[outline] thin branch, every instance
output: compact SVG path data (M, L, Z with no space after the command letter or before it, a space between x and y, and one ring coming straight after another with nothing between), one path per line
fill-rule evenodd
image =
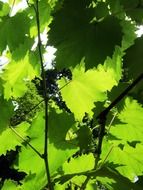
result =
M45 131L44 148L44 157L43 157L44 159L46 171L47 177L48 182L49 190L53 190L53 186L51 182L49 167L48 158L48 128L49 130L48 123L48 102L49 100L47 92L46 78L44 68L42 53L41 47L42 43L41 44L40 30L40 26L39 9L39 4L38 0L36 0L35 11L36 17L36 21L38 33L38 45L39 55L41 67L42 73L43 85L44 95L45 111Z
M13 132L27 144L39 157L43 158L43 155L39 153L39 151L28 142L27 141L27 140L20 135L13 127L9 127Z

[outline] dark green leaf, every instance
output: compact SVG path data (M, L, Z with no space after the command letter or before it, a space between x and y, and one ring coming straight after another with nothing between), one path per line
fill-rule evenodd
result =
M0 20L0 29L1 27L0 34L0 53L5 49L7 45L11 51L15 50L21 43L23 43L26 38L26 34L27 36L29 33L29 23L30 21L27 15L23 12L21 13L19 13L12 17L6 17L2 20Z
M1 96L0 98L0 118L1 116L0 121L0 133L4 130L8 128L10 124L10 119L12 116L14 109L13 105L11 100L8 101L4 100Z
M49 43L57 48L56 59L56 66L59 68L68 67L72 66L73 67L80 62L83 57L85 57L86 68L90 68L95 66L99 63L101 63L105 60L107 56L112 56L114 51L115 45L121 45L122 36L121 27L118 19L112 16L108 16L100 22L94 21L94 8L88 8L90 1L77 0L69 1L71 0L66 0L61 10L58 11L54 16L54 20L50 26L51 28L49 34Z
M136 39L136 40L133 46L132 46L128 49L126 51L126 55L124 57L124 67L127 68L128 68L128 72L129 78L134 79L132 78L137 78L137 76L143 72L143 61L142 57L143 53L143 36L141 37Z

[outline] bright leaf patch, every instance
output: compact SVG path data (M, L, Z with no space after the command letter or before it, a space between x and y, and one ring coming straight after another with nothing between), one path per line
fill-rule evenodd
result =
M86 71L85 72L85 68L83 64L80 64L73 69L73 80L63 88L61 90L62 95L67 105L71 110L74 114L77 119L81 120L85 113L86 112L92 114L92 108L94 108L94 102L106 100L107 96L106 95L107 90L111 90L113 86L117 84L115 80L110 74L110 70L105 70L103 66L99 65L97 69L93 69ZM66 82L63 78L59 83L61 88L64 84L65 86Z

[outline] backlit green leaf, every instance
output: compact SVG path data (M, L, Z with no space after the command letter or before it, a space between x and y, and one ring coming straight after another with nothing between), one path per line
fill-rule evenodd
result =
M27 89L26 82L28 80L32 80L36 75L40 75L39 74L37 67L36 69L37 65L32 65L33 63L31 65L31 60L33 60L30 53L28 52L23 59L21 59L18 61L16 61L12 60L7 66L4 73L2 74L2 78L4 82L3 86L4 88L4 93L5 99L8 99L13 96L14 97L21 97L25 93Z
M68 158L77 151L76 144L74 144L75 142L70 141L66 141L65 138L68 131L74 124L73 116L70 116L64 113L58 114L55 113L57 112L51 111L49 114L49 142L48 149L50 153L49 156L50 171L52 175ZM31 148L27 147L28 148L22 147L22 150L19 156L19 166L20 170L24 171L27 173L31 172L37 174L41 173L44 169L44 162ZM37 151L42 154L44 151L43 141L44 137L44 115L42 111L33 122L28 134L28 135L31 139L30 141L31 145L35 147ZM31 161L34 164L30 164ZM58 156L58 161L57 159ZM34 166L36 165L37 167Z
M143 171L143 164L142 166L143 159L141 155L142 155L143 151L143 146L141 144L137 144L134 148L128 145L125 146L122 150L118 147L114 147L111 152L106 161L109 161L111 163L117 164L117 166L115 168L119 173L127 178L128 178L133 182L137 176L142 175Z
M17 186L16 182L10 180L7 180L4 182L4 186L3 184L2 190L17 190L20 188L17 188Z
M0 34L0 54L5 49L8 44L9 49L12 51L16 48L22 43L23 43L26 38L26 34L27 36L29 33L29 23L30 21L28 17L25 13L21 12L23 13L19 13L12 17L6 17L2 20L0 20L0 29L1 27Z
M0 2L0 17L2 17L8 15L9 11L10 11L10 7L9 7L8 3L4 3Z
M21 146L21 144L27 135L27 132L26 132L29 126L29 124L24 122L25 123L22 123L16 126L16 128L12 129L14 128L8 128L0 134L0 145L1 143L0 151L0 155L4 154L5 155L7 151L14 150L15 150L16 146Z
M138 101L127 98L125 101L124 109L119 113L118 118L119 118L121 122L118 124L111 126L110 132L111 134L119 139L121 139L117 141L117 143L124 143L136 141L140 141L143 142L142 133L143 135L143 130L142 126L143 122L143 109L141 105L136 102ZM116 139L115 141L116 143Z
M66 82L63 78L59 83L61 88L63 86L65 87L61 89L61 92L63 97L66 102L67 105L74 114L77 119L81 120L85 113L86 112L92 114L92 111L91 111L94 107L94 102L107 100L106 99L106 94L107 90L111 90L113 86L117 84L115 79L114 79L110 73L111 70L106 69L105 70L103 66L99 65L97 69L92 69L85 72L85 68L83 64L81 64L76 66L73 70L73 78L71 82L65 86L66 83Z

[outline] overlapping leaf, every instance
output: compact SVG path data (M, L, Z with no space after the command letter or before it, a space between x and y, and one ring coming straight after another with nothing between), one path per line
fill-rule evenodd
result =
M35 56L28 52L27 53L24 58L19 60L19 61L12 60L7 66L4 73L2 74L2 78L4 82L3 86L4 88L4 95L5 99L9 99L11 96L16 97L21 97L25 93L27 89L26 82L27 80L31 80L37 75L39 75L40 70L37 69L39 69L36 64L34 65L35 62L34 57ZM34 63L32 62L33 60L34 62Z
M124 7L124 11L125 10L127 15L133 19L131 20L135 20L138 24L141 24L143 21L143 12L142 14L143 6L143 2L138 0L131 0L130 2L127 0L120 0L121 5Z
M128 21L130 20L124 19L126 18L126 14L122 4L120 0L108 0L106 1L110 9L111 13L121 20L120 24L122 27L122 31L124 35L123 34L122 43L122 47L123 51L130 47L133 43L136 37L135 30L136 32L136 28L135 23ZM132 2L128 3L131 4L131 3Z
M50 152L49 156L50 170L52 174L57 169L72 155L78 150L77 146L77 142L74 140L66 140L66 135L69 129L73 127L75 123L73 115L69 115L65 113L58 114L53 110L52 110L49 115L49 152Z
M70 180L73 183L79 185L77 186L81 186L84 181L86 178L87 177L81 174L87 171L92 170L94 167L95 160L93 154L89 154L87 155L83 155L79 156L76 158L70 158L72 159L68 162L65 162L63 165L62 169L63 173L63 176L60 177L59 180L60 183L65 185L64 183Z
M23 142L23 137L24 139L27 135L27 132L29 125L28 123L24 122L20 124L14 129L8 128L0 134L0 145L1 143L0 151L0 155L4 154L5 155L7 151L14 150L15 150L15 147L19 145L20 147L22 142Z
M22 182L22 184L23 185L19 186L19 190L26 190L30 189L39 190L44 188L47 183L47 181L46 174L44 170L43 169L40 173L36 174L31 174L31 173L28 175L26 177Z
M44 162L31 148L27 146L28 147L22 147L21 152L19 156L19 166L18 164L19 169L26 172L27 174L31 172L32 173L40 173L43 169L44 171ZM28 132L28 135L31 139L30 143L35 147L37 151L42 154L43 152L43 148L44 128L44 122L43 113L39 113L38 116L33 122ZM31 163L33 164L30 164Z
M9 11L10 11L10 7L9 7L8 3L4 3L0 2L0 17L2 17L8 15Z
M128 50L127 48L126 55L124 57L124 67L127 68L128 68L128 72L129 76L131 79L135 78L140 75L143 71L143 58L142 60L143 54L143 48L142 50L143 42L143 37L139 37L141 38L137 38L134 45L132 45Z
M116 46L115 51L112 57L113 58L107 57L107 58L104 63L104 68L109 74L110 72L111 77L112 76L118 83L121 78L122 74L122 54L123 54L120 48L118 46L117 48Z
M124 108L118 116L119 120L120 118L120 123L112 126L110 130L110 134L111 134L117 138L118 138L117 142L115 143L121 143L125 144L128 142L138 141L143 142L142 133L143 135L143 107L135 100L130 99L132 98L126 98Z
M58 2L53 12L53 21L50 26L49 43L57 47L56 68L70 67L73 74L73 78L69 83L64 79L59 81L63 98L74 115L50 109L48 118L49 132L48 151L50 172L52 177L58 169L66 175L61 174L58 182L65 183L70 180L78 185L82 184L87 175L92 178L87 185L87 189L96 190L98 180L107 188L113 190L139 190L143 189L137 184L132 183L136 177L143 174L143 161L142 157L143 151L142 139L143 109L135 100L126 99L124 108L118 115L118 123L112 124L107 141L103 141L103 146L101 158L101 167L97 170L93 170L95 160L92 154L84 155L77 158L70 157L78 150L77 144L86 149L88 141L90 142L91 134L88 126L79 129L78 139L69 140L65 139L68 132L75 124L75 119L81 121L86 112L92 115L92 109L96 106L96 102L107 100L107 92L111 91L112 87L118 85L122 75L122 57L125 51L133 42L135 38L134 27L133 23L125 17L127 15L137 22L142 22L143 13L141 12L143 3L138 0L110 0L94 2L91 0L67 0ZM10 51L12 60L7 66L1 76L0 80L3 86L2 93L4 88L4 98L8 99L22 96L26 90L26 79L31 80L40 73L38 58L30 51L33 40L28 37L37 37L37 29L35 13L32 6L12 17L7 16L10 10L8 4L0 3L0 53L8 47ZM38 113L37 118L33 120L31 127L27 132L29 124L23 122L13 130L7 128L12 112L12 104L2 99L0 101L0 145L1 143L0 153L5 155L8 150L15 150L16 145L21 146L24 138L29 135L29 142L41 155L44 151L44 136L45 120L43 112ZM20 189L24 190L31 189L38 190L43 188L47 183L44 160L40 157L25 143L26 147L22 146L19 155L19 163L16 167L20 170L24 171L28 174L20 186L10 181L5 181L3 189ZM132 79L142 72L142 37L140 37L131 48L127 50L124 59L124 66L129 68L129 77ZM51 20L51 7L53 8L56 1L39 0L40 29L41 33L48 26ZM56 189L66 189L66 184L56 185ZM84 56L85 64L79 64ZM102 167L102 161L107 164ZM65 162L68 158L72 159L68 162ZM15 1L9 0L11 4ZM28 1L34 4L33 0ZM121 48L116 46L121 44ZM105 63L102 65L97 65L100 63Z
M104 186L105 187L111 190L124 190L122 189L131 190L140 190L143 188L140 185L133 183L127 178L123 176L119 173L107 167L103 167L98 171L94 173L97 175L97 180L101 182Z
M96 11L93 7L88 8L91 1L89 0L86 1L82 0L73 0L75 1L66 0L63 5L61 9L54 14L54 18L52 23L50 26L49 39L49 43L57 48L56 59L56 66L59 68L74 66L79 63L82 58L85 57L86 68L91 68L104 61L107 56L112 56L114 51L115 45L121 45L122 36L121 27L118 19L112 16L106 16L103 20L99 22L95 21Z
M94 158L90 155L85 155L78 158L74 159L71 160L71 163L65 163L63 166L65 172L66 170L67 175L64 176L64 174L60 179L59 177L60 181L61 184L66 182L69 180L74 184L78 184L76 185L81 186L84 181L86 177L84 175L90 176L91 178L91 180L89 180L86 188L89 189L94 190L101 185L99 183L100 181L103 186L101 187L105 187L108 188L112 190L121 190L125 188L125 189L130 190L133 188L135 190L140 190L143 188L138 184L136 184L132 182L126 177L122 176L120 173L109 167L105 166L103 166L96 170L93 169L94 165ZM79 166L82 163L83 168ZM87 173L85 172L84 174L84 168L85 166L85 171L87 171ZM86 161L87 157L88 159L86 163ZM75 167L75 171L74 173L74 169Z
M141 144L137 144L135 147L135 148L128 145L127 145L122 149L118 147L114 146L112 150L106 160L106 161L110 161L108 162L115 164L113 167L122 175L129 179L130 179L133 183L136 177L142 175L143 171L143 167L142 162L143 164L143 159L141 155L142 155L143 151L143 147ZM103 150L106 151L107 154L107 150Z
M39 12L40 26L40 30L42 33L44 29L48 27L49 24L51 19L51 14L50 16L51 10L50 3L46 0L42 0L40 1L39 2ZM36 37L38 33L37 31L36 16L35 9L34 11L33 7L29 7L31 8L27 11L29 11L29 15L31 19L30 26L30 36L32 37Z
M12 116L13 112L13 106L11 101L8 101L4 100L1 96L0 98L0 133L7 128L8 128L8 126L10 123L10 117Z
M63 164L63 168L64 174L71 174L83 172L90 170L92 170L94 168L94 164L95 160L93 154L89 153L91 154L85 155L83 155L76 158L71 158L70 162L66 162Z
M2 186L2 190L18 190L17 185L14 181L8 180L7 179L4 183L3 188Z
M111 90L114 85L117 85L115 78L119 77L119 73L114 79L113 75L115 74L112 68L110 68L110 64L107 63L107 65L105 65L105 70L103 66L99 65L97 69L92 69L85 72L85 68L83 64L77 65L73 70L73 77L72 81L63 88L61 90L62 95L64 100L65 100L67 105L71 110L74 114L77 119L81 120L85 113L86 112L92 114L92 110L94 106L94 102L107 100L106 99L106 94L107 90ZM60 87L65 86L66 82L63 78L60 82L59 80ZM118 64L120 62L115 62ZM118 72L121 72L118 70L117 68ZM108 68L109 65L109 70Z
M49 144L48 149L49 153L49 157L50 171L52 175L69 157L77 151L76 144L75 144L71 141L66 141L65 139L67 131L71 128L74 123L73 116L69 116L65 113L57 114L53 111L51 111L49 115ZM26 172L27 173L31 172L34 173L40 173L44 170L44 161L32 150L28 147L27 148L23 147L19 157L19 169ZM44 136L44 116L43 112L42 112L38 114L38 116L33 122L28 134L31 139L30 143L42 154L44 150L43 142Z
M28 17L25 13L21 12L23 13L19 13L12 17L6 17L0 21L0 29L1 27L0 34L0 53L5 49L8 44L9 49L12 51L16 48L22 43L23 43L26 38L26 34L27 36L29 33L29 28L30 24L29 23L30 21Z

